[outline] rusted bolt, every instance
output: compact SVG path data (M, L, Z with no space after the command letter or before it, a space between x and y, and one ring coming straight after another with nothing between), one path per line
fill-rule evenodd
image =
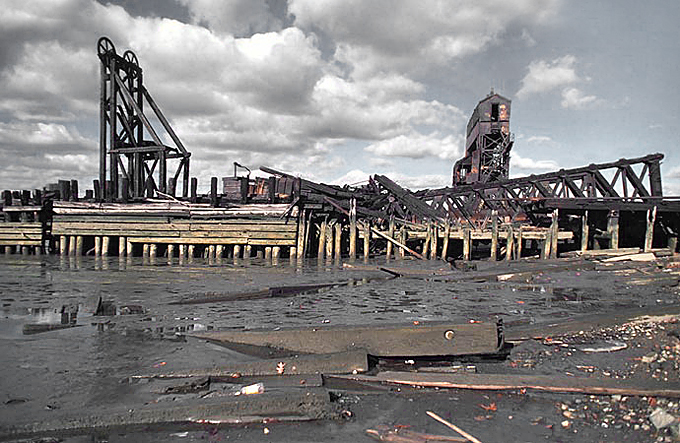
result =
M453 330L447 330L444 335L446 339L447 340L451 340L454 338L455 334Z

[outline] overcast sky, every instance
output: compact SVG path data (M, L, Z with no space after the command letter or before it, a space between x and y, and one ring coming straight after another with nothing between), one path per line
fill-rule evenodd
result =
M679 141L680 3L676 0L568 0L113 0L3 0L0 10L0 189L38 188L60 179L80 179L86 189L98 175L99 62L95 43L102 34L111 38L120 54L129 48L137 54L149 90L192 155L192 172L204 190L211 176L231 176L234 160L256 170L261 164L325 183L356 183L375 173L385 174L411 189L450 185L452 165L463 153L465 124L477 103L492 89L512 100L511 131L517 135L511 162L512 177L661 152L666 155L662 168L666 194L680 195L680 152Z

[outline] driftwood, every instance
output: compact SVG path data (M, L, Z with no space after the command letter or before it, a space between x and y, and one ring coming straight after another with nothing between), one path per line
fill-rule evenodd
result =
M475 438L475 437L451 423L434 413L430 411L425 411L429 416L443 424L451 429L452 429L464 437L468 440L474 443L481 443L481 441Z
M645 387L637 383L614 379L587 378L579 377L553 376L518 375L514 374L452 374L397 372L381 372L374 376L358 375L338 376L363 381L373 381L424 387L448 388L482 390L505 390L532 389L542 391L569 393L581 393L595 395L659 396L661 397L680 398L680 384L676 383L652 384L647 382Z

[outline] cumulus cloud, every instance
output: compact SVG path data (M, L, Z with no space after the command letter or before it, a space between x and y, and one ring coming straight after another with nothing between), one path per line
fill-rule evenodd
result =
M282 21L274 16L270 10L268 4L265 0L177 0L188 8L194 24L200 24L205 23L212 30L241 36L245 35L249 36L259 32L282 29Z
M562 96L561 107L568 109L583 109L597 102L597 97L593 95L585 95L580 89L571 87L572 88L567 88L562 91Z
M547 92L563 86L571 84L580 81L575 69L576 59L573 55L565 55L565 56L549 61L540 60L531 62L528 68L528 72L522 80L522 85L520 89L516 94L518 98L523 98L535 94Z
M680 165L678 166L672 167L666 174L667 177L670 178L676 179L680 179Z
M432 157L439 158L443 160L454 160L460 157L462 153L464 140L462 136L448 135L444 136L438 133L427 134L414 133L410 134L402 134L395 137L372 144L366 147L365 150L374 154L385 157L402 157L414 159L420 159L428 157Z
M517 151L512 151L510 159L510 171L512 176L515 177L521 176L526 174L530 174L554 171L558 170L561 167L553 160L537 160L526 157L522 157Z
M467 55L477 53L497 40L510 26L541 22L556 13L559 7L559 0L521 0L510 2L499 0L464 0L452 5L436 0L377 0L369 2L357 0L289 0L289 12L295 16L295 24L306 29L318 29L330 36L337 46L336 57L364 74L388 68L418 68L425 64L447 64L453 59Z

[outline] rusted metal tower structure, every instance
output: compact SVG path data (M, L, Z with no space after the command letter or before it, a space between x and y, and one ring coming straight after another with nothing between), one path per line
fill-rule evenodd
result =
M489 95L478 103L467 125L467 132L465 156L454 164L452 186L479 183L484 183L507 179L509 175L509 167L510 153L514 140L509 128L510 110L511 101L497 94L492 91Z
M187 197L189 186L189 163L190 155L143 84L143 73L136 56L132 51L128 50L121 56L117 54L113 43L106 37L101 37L97 43L98 55L101 62L100 103L100 161L99 180L98 199L109 201L119 199L125 200L151 196L156 191L174 195L180 174L182 175L182 196ZM152 109L154 115L174 145L172 147L165 144L144 111L145 103ZM173 160L177 167L173 175L168 176L168 160Z

